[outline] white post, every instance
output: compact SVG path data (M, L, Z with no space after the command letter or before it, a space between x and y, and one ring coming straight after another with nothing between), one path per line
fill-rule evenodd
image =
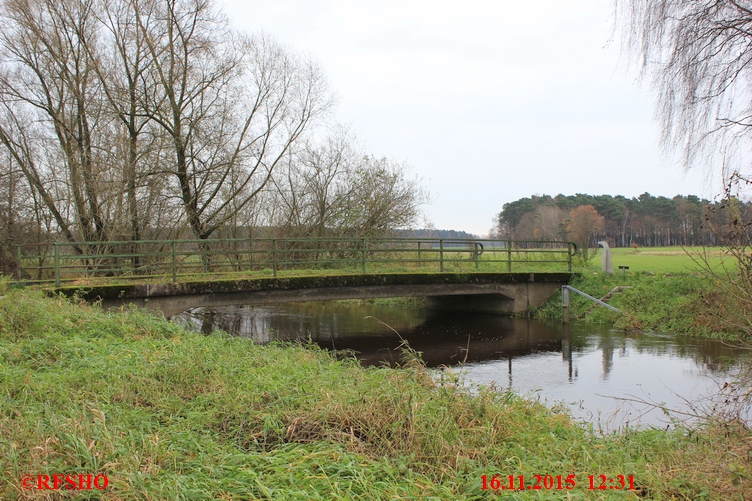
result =
M602 272L609 274L613 274L614 272L612 261L612 257L610 249L608 243L605 241L599 241L598 244L603 247L602 264Z

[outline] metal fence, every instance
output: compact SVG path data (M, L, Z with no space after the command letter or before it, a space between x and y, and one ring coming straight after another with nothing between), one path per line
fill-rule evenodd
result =
M99 277L103 279L134 280L155 279L176 281L180 278L206 276L299 274L305 271L329 273L432 272L479 271L492 272L571 271L575 244L569 242L449 239L427 238L316 238L265 238L259 239L118 241L110 242L54 242L51 250L46 248L18 247L17 281L55 284Z

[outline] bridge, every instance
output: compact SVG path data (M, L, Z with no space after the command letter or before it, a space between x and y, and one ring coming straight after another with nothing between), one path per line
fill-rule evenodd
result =
M433 305L441 308L514 314L539 306L571 279L574 244L569 242L539 241L392 238L388 239L347 238L305 239L148 240L144 241L55 243L46 256L19 248L18 281L55 285L52 290L67 295L75 294L88 300L100 300L107 306L131 303L161 311L168 317L192 307L244 304L384 297L426 296Z

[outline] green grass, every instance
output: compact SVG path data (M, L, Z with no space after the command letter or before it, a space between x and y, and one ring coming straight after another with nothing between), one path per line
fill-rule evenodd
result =
M633 431L602 437L573 423L568 416L505 392L481 388L474 397L448 372L437 382L408 351L403 369L362 368L352 359L338 359L316 348L276 344L260 346L219 333L205 337L138 310L107 313L94 307L29 291L10 291L0 302L0 494L3 499L42 499L51 493L21 490L19 481L24 474L107 474L111 485L103 492L58 493L62 498L131 499L448 499L471 500L495 497L481 490L481 475L577 475L578 486L570 491L534 491L499 494L499 499L746 499L752 496L748 430L711 424L692 432ZM589 491L587 475L634 475L639 492Z
M630 331L652 331L664 333L723 339L749 343L749 331L731 323L723 305L724 297L716 291L715 281L699 273L665 274L632 273L608 275L600 272L587 271L572 279L570 285L599 299L618 286L631 287L614 295L608 303L624 312L617 313L602 307L574 293L570 294L570 310L572 318L594 322L610 323L614 328ZM561 294L557 293L542 307L528 314L540 319L561 319Z
M721 248L683 247L658 247L652 248L646 247L635 250L631 248L612 248L612 260L615 272L620 273L618 266L629 266L629 272L665 274L670 273L687 273L697 271L703 266L703 259L706 258L711 267L715 267L724 262L730 262ZM596 271L601 269L602 250L599 250L596 256L590 261L588 269Z
M580 273L569 285L598 298L602 297L618 286L629 286L630 288L614 295L609 303L625 313L620 314L598 306L576 294L570 294L572 317L589 321L610 323L617 329L638 331L647 330L665 333L709 337L748 342L750 329L742 327L744 319L743 303L729 314L730 303L718 281L727 271L733 273L735 262L720 248L697 248L663 247L664 248L612 249L612 259L615 272L612 276L601 272L602 250L585 266L580 265L574 270ZM529 315L543 319L561 319L561 294L557 294L550 301ZM618 265L629 266L629 270L624 272L618 269ZM718 277L708 275L708 270L716 270Z

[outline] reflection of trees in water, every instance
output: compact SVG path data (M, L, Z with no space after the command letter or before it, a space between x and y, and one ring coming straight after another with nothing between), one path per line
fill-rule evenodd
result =
M736 348L720 341L709 339L701 339L682 336L665 335L650 333L633 333L611 332L607 329L603 329L598 333L594 335L582 329L579 335L575 334L586 346L594 344L604 351L603 360L603 369L605 375L611 370L613 363L613 354L618 351L621 356L629 356L629 351L633 350L640 354L645 353L660 356L673 356L679 358L692 360L696 364L714 373L725 372L739 365L739 356L746 356L750 353L748 349Z
M228 306L230 307L206 308L199 308L176 315L177 319L180 323L192 325L195 330L207 335L217 331L224 331L234 336L250 338L256 343L263 344L279 339L271 327L272 320L276 314L273 310L266 308L258 308L238 306Z
M547 325L522 319L513 319L492 315L470 314L433 314L425 318L425 322L410 332L400 333L413 349L421 352L423 359L428 366L453 365L463 362L474 362L526 355L538 351L562 351L561 331ZM376 363L378 357L374 357L371 350L362 349L359 358L367 363ZM398 344L396 337L392 343Z
M313 302L261 307L237 306L198 309L180 316L195 329L207 334L216 330L222 330L234 335L251 338L255 342L310 340L325 348L335 350L353 350L364 364L397 363L400 359L399 346L403 337L413 349L422 353L423 360L431 367L500 359L511 359L537 352L561 352L563 359L569 361L569 381L575 379L577 370L572 361L572 354L595 346L602 353L602 377L606 380L613 369L615 356L628 357L631 352L686 358L711 371L724 371L737 364L738 352L720 342L642 334L612 333L607 325L594 326L574 323L569 330L563 331L561 326L493 315L435 312L348 302L317 303Z
M580 331L579 335L574 335L580 339L580 345L596 345L602 352L602 362L603 378L607 379L613 369L615 353L622 357L629 357L631 350L637 354L647 354L663 357L672 357L692 360L697 366L717 374L723 373L740 366L739 357L748 357L750 350L736 349L720 341L647 333L631 333L613 332L605 329L594 335L589 333L585 330Z
M310 340L327 349L355 351L364 364L399 363L400 355L397 349L404 338L414 350L421 351L424 361L430 366L455 365L464 361L472 362L525 355L537 351L561 351L562 345L560 329L522 319L512 319L495 315L441 313L349 303L301 303L277 308L244 306L200 308L181 316L190 318L197 330L206 333L221 330L262 343L274 340Z

